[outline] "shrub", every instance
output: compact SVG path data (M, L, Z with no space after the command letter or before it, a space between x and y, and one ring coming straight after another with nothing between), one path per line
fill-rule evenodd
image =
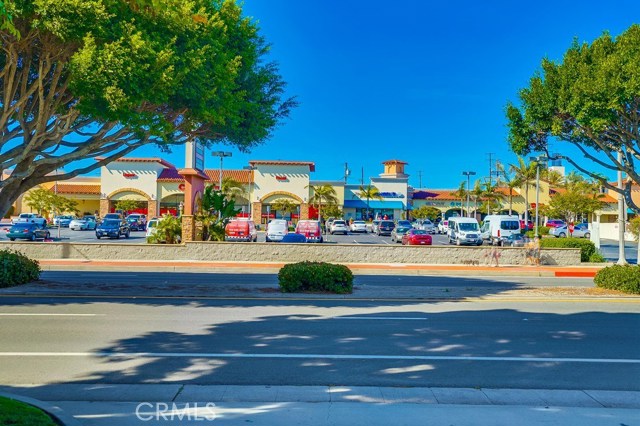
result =
M321 262L312 262L306 261L293 264L286 265L280 270L278 275L279 285L282 292L303 292L307 291L316 292L330 292L339 294L352 293L353 287L353 275L350 269L343 265L333 264Z
M0 288L24 284L39 279L40 273L40 268L38 262L29 258L18 252L10 250L0 250Z
M589 262L592 263L602 263L606 262L606 260L601 253L597 252L595 253L593 253L589 258Z
M629 293L640 294L640 266L634 265L613 265L602 269L597 273L594 279L595 284L599 287L608 289L617 290Z
M549 238L540 240L541 248L579 248L581 251L581 262L588 262L590 258L596 251L594 243L588 240L575 238Z
M545 226L541 226L538 228L538 232L539 236L542 236L549 235L550 228ZM535 236L535 230L530 230L525 232L525 236L529 238L534 238Z

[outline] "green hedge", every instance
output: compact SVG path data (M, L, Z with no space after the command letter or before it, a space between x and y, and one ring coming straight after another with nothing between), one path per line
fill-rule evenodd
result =
M339 294L352 293L353 287L353 275L350 269L346 266L321 262L310 262L306 261L293 264L285 265L279 272L278 276L280 288L282 292L330 292Z
M609 289L622 291L627 293L640 294L640 266L634 265L613 265L602 269L597 273L594 279L595 284L599 287Z
M544 226L542 226L538 228L538 234L541 236L548 235L551 228ZM534 238L535 236L535 228L534 230L530 230L526 232L525 233L526 236L530 238Z
M589 240L574 238L545 238L540 240L540 244L541 248L579 248L581 251L581 262L588 262L591 257L597 251L594 243Z
M0 288L9 287L24 284L39 279L40 273L40 268L38 262L27 257L15 251L5 249L0 251Z

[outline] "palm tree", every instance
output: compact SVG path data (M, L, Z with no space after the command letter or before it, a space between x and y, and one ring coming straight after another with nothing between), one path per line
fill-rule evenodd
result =
M466 186L466 182L462 180L459 187L456 191L451 193L454 197L459 198L461 199L461 203L460 212L461 217L464 217L463 210L464 200L466 197L467 193Z
M376 199L380 200L384 198L380 194L378 189L370 184L366 186L360 186L358 194L357 194L360 199L365 198L367 201L367 218L368 218L370 207L370 199Z
M336 192L332 185L320 185L316 186L310 185L311 189L313 190L313 194L310 198L309 202L314 205L317 205L318 209L318 219L322 224L322 216L321 212L323 204L337 204L338 200Z
M529 187L533 187L536 177L537 163L535 162L526 163L524 159L520 156L518 156L518 165L511 164L510 169L515 175L515 179L520 187L521 189L524 185L525 193L525 215L524 217L525 223L528 223L528 212L530 207L529 202Z
M298 205L290 200L285 198L281 198L274 201L272 204L273 210L280 211L284 214L281 215L284 217L289 213L294 213L297 209Z
M503 196L502 194L496 191L498 184L494 185L489 182L484 184L484 188L482 194L482 198L484 198L487 205L487 214L490 214L490 210L493 203L498 203L502 200Z
M244 185L238 181L228 176L223 178L222 182L222 186L221 190L227 199L235 199L235 197L239 195L241 196L245 194L246 192Z
M561 187L565 186L565 180L564 176L555 170L550 170L546 169L543 171L541 171L541 178L547 181L551 187Z
M473 197L474 201L474 214L477 214L478 206L478 200L481 199L484 192L481 181L476 179L473 190L471 190L471 196Z
M502 163L497 163L497 167L499 174L499 182L503 182L509 190L509 215L512 215L513 193L514 189L519 186L519 183L515 176L510 175L507 171Z

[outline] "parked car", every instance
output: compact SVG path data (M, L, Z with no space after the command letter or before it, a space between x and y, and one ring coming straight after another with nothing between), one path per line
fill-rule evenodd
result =
M583 238L590 239L590 231L588 228L588 224L581 223L574 226L572 237L577 238ZM569 235L568 225L564 225L550 229L549 234L558 238L563 238Z
M448 220L446 219L444 219L440 221L437 228L437 232L440 234L447 234L448 232Z
M125 219L127 222L129 226L131 231L144 231L145 229L145 224L142 223L139 217L139 215L133 216L135 215L130 215Z
M481 229L480 229L482 238L488 241L493 245L502 245L506 239L513 234L521 234L520 220L517 215L487 215L484 219Z
M524 247L526 242L525 239L524 235L520 234L513 234L509 236L503 241L503 246L512 247Z
M525 220L520 220L520 226L521 230L533 230L534 228L534 224L533 222L529 220L525 226Z
M397 243L401 243L404 234L406 233L413 228L404 226L396 226L391 232L391 241Z
M11 220L12 225L20 223L34 223L42 228L46 228L47 222L45 218L37 214L31 213L21 213L18 217Z
M225 227L225 241L236 241L257 242L257 232L254 221L247 219L233 219L229 221Z
M271 219L267 225L266 234L266 242L277 242L281 241L284 236L288 233L288 222L283 219Z
M106 220L111 219L124 220L124 217L122 213L108 213L101 219Z
M69 227L72 220L76 219L76 217L71 215L61 215L54 217L53 224L54 226L65 227Z
M347 235L348 231L349 230L345 221L340 219L338 219L333 221L330 228L330 232L332 235L337 233L341 233L345 235Z
M448 224L449 230L448 240L449 239L449 244L454 243L457 245L477 245L479 246L483 244L483 240L480 231L480 226L475 218L461 217L451 217Z
M146 227L146 238L148 238L154 235L155 234L159 219L155 218L154 218L150 220L149 220Z
M558 219L549 219L546 224L546 226L550 228L554 228L564 226L567 224L562 220Z
M122 220L116 219L105 219L97 226L96 231L96 235L97 239L101 239L103 237L114 238L119 239L121 235L126 237L124 238L129 238L130 234L130 229L127 222Z
M432 236L428 235L427 231L420 229L411 229L402 236L402 245L432 245Z
M365 221L361 220L355 220L350 225L350 231L353 232L360 232L367 233L367 226Z
M325 220L324 228L324 232L326 233L330 233L331 231L331 226L334 220L336 220L336 218L332 217L330 217Z
M377 235L378 229L378 225L379 227L380 220L373 220L371 224L371 233L376 233Z
M423 219L418 221L414 227L414 228L423 230L427 232L427 233L434 234L436 231L435 225L428 219Z
M281 241L279 242L284 243L306 243L307 241L305 236L301 234L293 233L289 233L285 235L284 235Z
M396 227L402 227L413 228L413 224L408 220L398 220L396 223Z
M376 234L379 236L384 235L391 235L391 233L395 227L395 225L393 221L389 220L381 220L378 226Z
M17 239L23 239L33 241L37 239L49 239L50 235L49 231L45 228L40 227L38 224L29 222L20 222L22 223L17 223L11 227L6 235L11 241L15 241Z
M86 230L96 230L97 224L94 218L89 216L90 217L85 217L81 219L76 218L72 220L69 224L69 229L74 231L79 230L79 231Z
M301 220L297 222L295 233L298 234L304 235L306 239L306 242L310 242L323 243L322 230L319 221L315 220Z
M147 221L147 218L145 214L133 213L127 216L128 220L133 218L136 219L139 224L140 224L141 228L140 230L145 230Z

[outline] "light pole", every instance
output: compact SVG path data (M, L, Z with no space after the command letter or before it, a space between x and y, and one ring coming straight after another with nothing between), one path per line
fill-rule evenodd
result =
M618 207L619 247L619 258L616 263L619 265L625 265L627 264L625 252L625 241L624 237L625 231L625 221L624 217L625 209L625 202L624 198L622 194L618 193ZM623 188L622 170L618 170L617 177L617 185L619 189ZM622 152L618 152L617 157L618 163L622 164Z
M535 220L535 228L534 235L538 237L539 217L539 176L540 166L541 162L545 162L549 159L545 156L540 156L536 157L530 157L530 161L536 161L536 197ZM529 224L525 223L525 230L528 225ZM528 211L529 206L525 206Z
M231 152L219 151L214 151L213 153L212 151L212 156L221 158L220 159L220 163L219 182L219 189L222 193L223 170L223 159L226 157L231 157L232 153ZM222 219L221 218L221 211L219 211L218 214L218 220Z
M470 187L470 176L475 175L476 175L476 172L472 171L463 171L462 174L467 177L468 182L467 187L466 201L467 217L470 217L469 207L470 199L470 193L469 195Z
M252 219L252 207L251 196L253 181L253 171L257 169L257 167L255 166L250 165L248 166L244 166L243 169L249 171L249 193L247 197L248 202L249 206L249 218Z

